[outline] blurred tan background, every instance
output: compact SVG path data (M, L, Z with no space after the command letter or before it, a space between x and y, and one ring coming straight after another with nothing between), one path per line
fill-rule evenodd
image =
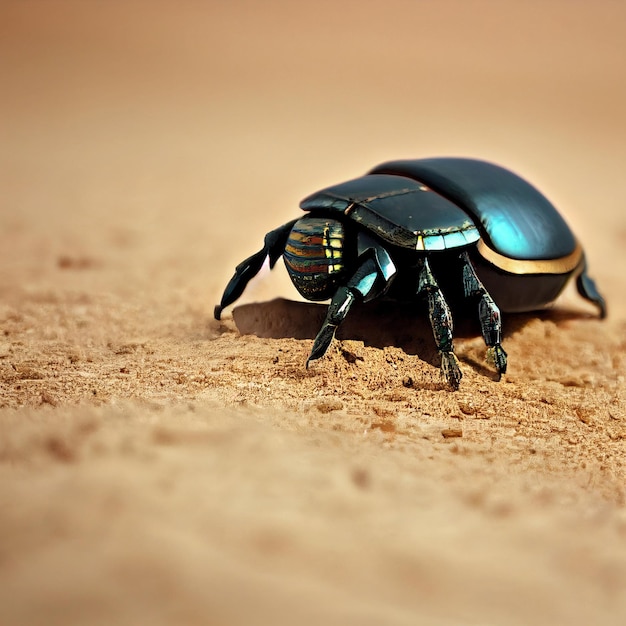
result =
M49 222L67 221L66 237L74 236L86 247L106 235L112 210L140 225L147 239L153 227L168 237L159 243L159 252L177 256L210 245L223 262L211 269L221 283L231 269L269 227L292 217L300 198L316 188L355 176L385 159L439 155L466 155L499 161L530 179L560 207L585 242L592 262L602 263L613 288L620 278L606 237L626 236L617 222L624 196L626 65L624 4L617 2L482 2L442 2L178 2L2 2L2 131L1 144L4 230L34 213L43 231ZM45 204L62 196L64 211L46 210ZM204 241L207 225L221 235L209 244ZM102 219L98 233L83 226L90 219ZM251 209L244 226L238 219L243 207ZM190 242L188 228L198 235Z
M625 427L626 243L626 4L618 1L408 1L65 1L0 1L0 357L0 621L4 624L417 624L623 624L626 617ZM466 377L457 395L438 387L436 368L394 346L350 345L364 360L350 364L333 354L313 372L303 371L308 342L240 336L229 316L221 325L210 319L234 265L259 247L264 233L297 215L299 199L319 188L360 175L382 160L442 155L470 156L500 162L535 183L561 210L585 246L592 273L609 302L610 320L601 324L570 290L559 303L565 314L515 322L506 336L511 366L505 382L495 384L483 370L481 341L465 338L457 344ZM250 285L241 303L296 296L283 268ZM404 389L408 371L418 388Z

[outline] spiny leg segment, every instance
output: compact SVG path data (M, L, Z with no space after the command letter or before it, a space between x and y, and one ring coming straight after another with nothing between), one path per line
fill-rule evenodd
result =
M488 348L487 357L494 365L499 375L506 373L507 363L507 355L501 345L501 319L500 310L491 297L478 277L467 252L463 252L460 258L463 265L463 285L465 298L478 301L478 314L482 333L485 343Z
M286 242L293 226L297 220L293 220L270 232L265 236L264 247L258 252L247 258L238 265L233 276L225 288L220 304L214 307L214 317L219 321L223 309L234 302L240 297L248 283L260 270L268 256L270 261L270 268L272 268L283 253Z
M418 295L424 295L428 298L429 318L437 347L441 357L441 373L446 382L454 389L458 389L462 375L458 362L453 350L453 321L449 307L437 282L433 275L427 258L422 258L419 263L418 287L417 291Z
M347 284L338 288L329 305L326 317L316 337L310 354L306 363L307 369L310 362L323 356L330 345L340 324L344 321L353 304L358 300L366 301L375 297L385 290L386 286L385 281L378 280L381 276L380 268L373 257L368 257L359 267Z
M345 286L339 287L335 293L328 308L326 317L316 337L306 365L324 355L333 339L338 327L344 320L353 304L357 301L362 301L366 302L385 293L396 275L396 267L385 248L365 233L359 233L357 241L358 267Z

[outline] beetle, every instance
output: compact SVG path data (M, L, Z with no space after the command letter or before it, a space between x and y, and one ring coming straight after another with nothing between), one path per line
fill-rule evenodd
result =
M579 294L596 306L602 319L606 314L606 304L588 273L583 249L564 220L547 198L528 182L505 168L480 160L464 158L430 158L385 162L359 178L328 187L306 197L299 205L307 214L266 234L263 248L239 264L213 314L219 321L223 308L238 300L250 279L257 274L268 256L271 269L282 255L293 285L305 299L313 301L331 300L324 320L305 365L325 354L340 325L355 302L367 302L383 296L400 300L424 299L441 363L441 375L452 389L458 389L462 375L453 347L453 320L449 301L472 306L478 317L489 360L501 376L507 369L507 355L502 346L501 312L527 312L544 308L555 300L570 278L575 278Z

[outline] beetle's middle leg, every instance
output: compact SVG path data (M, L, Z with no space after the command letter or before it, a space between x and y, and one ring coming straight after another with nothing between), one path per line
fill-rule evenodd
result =
M429 317L433 333L441 358L441 369L442 375L448 384L454 389L458 389L462 375L458 362L453 350L453 322L450 309L437 282L431 271L427 258L420 259L417 293L426 295L428 299Z
M506 373L507 363L507 355L501 345L501 319L500 310L491 297L476 274L467 252L463 252L460 258L463 265L463 285L465 298L478 300L478 311L482 334L488 349L487 355L489 360L495 365L498 374Z

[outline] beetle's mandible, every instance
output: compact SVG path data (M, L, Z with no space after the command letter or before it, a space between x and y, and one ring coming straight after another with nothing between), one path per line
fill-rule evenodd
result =
M537 189L511 171L484 161L459 157L392 161L377 166L365 176L324 189L305 198L299 205L307 214L266 234L263 248L239 264L214 312L218 320L223 309L238 299L251 278L257 274L268 256L271 268L282 254L295 289L309 301L330 300L327 314L306 363L324 356L338 328L355 302L366 302L382 296L403 300L422 298L427 301L429 318L441 362L442 375L451 388L457 389L462 375L453 348L453 321L448 300L463 299L477 314L490 360L500 375L506 371L507 356L501 345L501 313L539 310L554 301L572 276L582 297L596 305L602 318L606 315L606 304L587 272L584 251L557 210Z

